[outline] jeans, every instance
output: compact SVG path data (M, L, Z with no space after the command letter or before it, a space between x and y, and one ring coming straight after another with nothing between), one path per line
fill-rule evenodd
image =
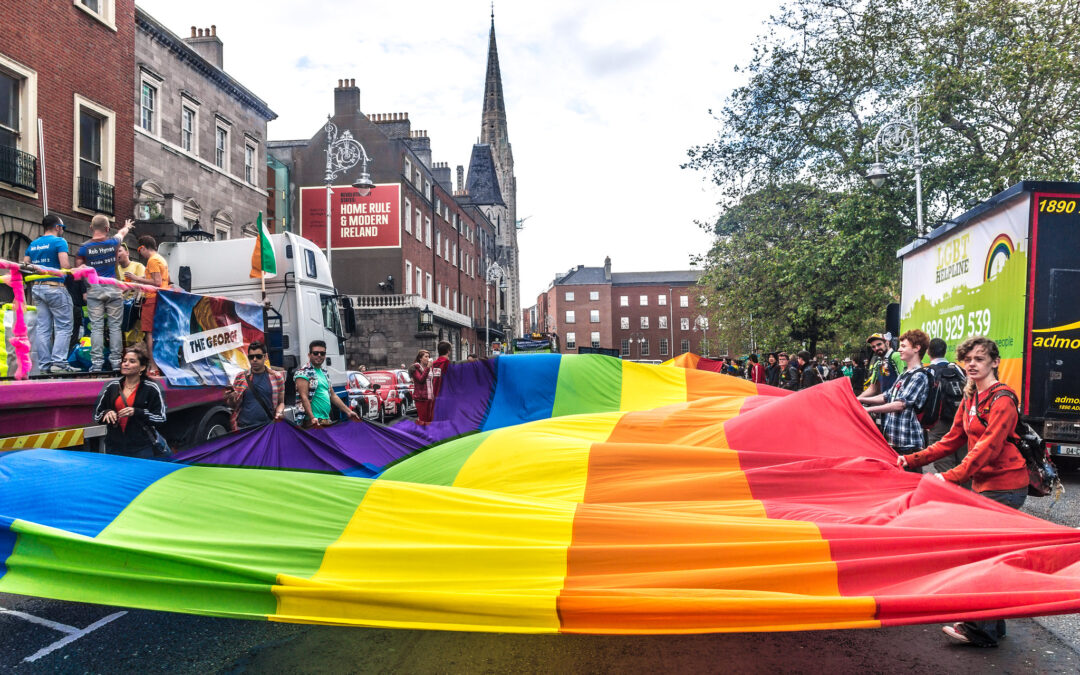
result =
M110 286L94 284L87 291L87 307L91 324L91 370L98 371L102 369L104 364L104 329L107 316L109 329L110 369L114 370L118 369L123 346L121 327L122 327L124 306L120 289Z
M1011 490L985 491L979 494L999 503L1019 510L1026 500L1027 487ZM1006 634L1006 624L1004 620L989 620L974 622L964 622L968 628L981 634L980 637L984 637L995 643Z
M36 283L31 291L37 311L37 318L35 336L35 351L37 355L39 369L43 371L53 365L63 365L67 363L68 349L73 323L73 303L70 294L63 285L40 283Z

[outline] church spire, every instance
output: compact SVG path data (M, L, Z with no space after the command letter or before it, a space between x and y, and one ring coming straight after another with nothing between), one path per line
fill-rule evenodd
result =
M494 146L505 144L508 139L506 115L495 34L493 2L489 38L489 47L482 119L481 142Z

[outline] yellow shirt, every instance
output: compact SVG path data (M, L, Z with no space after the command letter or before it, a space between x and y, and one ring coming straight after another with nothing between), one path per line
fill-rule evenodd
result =
M140 277L145 276L145 266L141 263L130 260L126 266L122 266L117 262L118 279L122 281L126 281L125 274L129 273ZM136 298L140 291L132 290L127 290L123 292L123 297L126 299Z

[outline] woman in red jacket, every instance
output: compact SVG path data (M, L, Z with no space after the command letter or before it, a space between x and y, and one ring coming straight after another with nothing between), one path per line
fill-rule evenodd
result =
M964 399L958 409L949 432L939 441L923 451L898 458L898 466L920 467L953 453L966 443L970 451L960 465L946 472L934 474L937 478L960 484L971 479L973 491L1018 510L1026 499L1029 478L1025 460L1016 446L1009 439L1016 426L1018 415L1015 394L1007 385L998 381L996 373L1000 360L998 345L987 337L975 336L961 343L957 349L957 357L964 365L968 378ZM1005 623L1002 619L976 622L962 622L945 626L942 630L950 637L962 643L982 647L996 647L998 639L1005 635Z
M431 367L430 352L426 350L420 350L414 363L410 368L410 375L414 384L414 390L413 397L417 412L417 423L424 426L432 421L433 397L433 383L431 375Z

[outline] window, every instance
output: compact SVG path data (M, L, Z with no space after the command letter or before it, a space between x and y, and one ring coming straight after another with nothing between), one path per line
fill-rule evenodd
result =
M575 323L575 310L567 310L565 313L565 323L570 324Z
M646 316L642 316L640 319L640 328L645 329L649 329L649 318Z
M589 294L589 299L590 301L594 301L599 300L599 292L597 291L590 291Z
M404 228L407 233L412 233L412 212L411 203L408 199L404 199Z
M415 209L415 221L416 225L415 234L417 241L422 241L423 234L421 224L421 213L419 209Z
M216 226L215 229L215 237L217 241L229 240L231 233L230 229L222 227Z
M623 296L620 296L620 306L623 307L628 307L629 305L629 297L625 295L621 295Z
M419 189L422 184L422 175L420 169L416 169L414 176L415 176L414 183L417 187Z
M452 250L451 261L454 266L459 268L459 259L458 254L459 252L455 241L452 246Z
M599 310L590 310L590 323L600 323L600 314Z
M621 356L629 356L630 354L629 340L625 338L621 340L620 353Z
M113 30L116 30L115 22L114 18L115 14L115 0L74 0L74 6L86 13L107 26Z
M564 298L566 302L571 302L575 301L575 293L572 291L566 291L564 294Z
M195 153L195 118L196 114L194 110L184 105L182 108L181 133L181 146L186 151Z
M423 276L421 268L420 269L417 265L416 270L416 280L415 293L419 296L423 296Z
M228 171L228 131L221 126L217 126L215 136L215 165L227 171Z
M443 298L443 294L442 283L438 282L436 285L436 303L442 303Z
M591 347L596 348L600 347L600 332L590 332L590 341Z
M444 257L447 261L452 260L451 255L450 240L448 236L444 240L445 253Z
M413 266L411 261L405 261L405 287L404 291L406 295L412 294L413 288L413 281L412 277L413 271Z
M406 179L412 181L412 164L409 158L406 157L404 160L404 168L403 172Z
M679 306L682 307L688 307L688 296L686 295L680 295L680 301Z
M659 345L659 355L663 356L667 356L669 353L669 344L667 338L660 338Z
M424 181L424 194L426 198L430 201L432 197L431 188L431 183L428 181Z
M145 130L156 135L156 125L155 121L156 111L157 88L145 80L141 83L140 126Z
M73 177L74 187L74 208L83 212L98 212L113 215L115 139L115 113L75 94L74 101L75 148L77 152L78 170Z
M433 291L432 282L432 277L431 273L427 273L425 278L426 278L426 297L429 301L432 300L432 289Z
M435 233L435 249L436 255L442 257L442 240L440 231L436 230Z
M425 217L425 243L428 248L431 248L432 244L432 222L430 217Z
M661 294L657 296L659 306L666 306L667 304L667 296L663 294Z
M685 317L680 318L680 329L684 331L691 329L689 323L689 318Z
M623 330L629 330L630 326L630 322L629 317L620 317L620 328Z
M453 294L453 309L455 312L459 311L458 302L458 291L454 289Z
M245 180L249 185L257 185L257 180L255 172L255 166L257 155L256 149L250 144L245 144Z
M650 353L649 342L646 338L640 342L640 356L648 356Z
M576 348L576 336L574 332L567 332L566 335L566 346L568 349L572 349Z
M226 211L220 210L213 213L212 220L214 230L218 240L225 240L230 238L233 230L233 221L231 215Z
M708 304L708 299L705 295L701 295L700 297L699 295L699 305L702 306L707 306Z
M36 158L38 152L36 137L36 125L33 121L36 117L36 73L26 70L0 56L0 154L0 181L31 192L37 191ZM9 64L13 68L7 71Z
M648 296L643 294L639 296L639 305L642 306L647 306L648 304Z
M313 279L317 278L317 268L316 259L314 253L311 249L304 248L305 260L305 271L307 277Z
M689 352L689 340L683 339L681 342L680 350L682 354L683 353Z
M658 317L658 327L661 329L668 329L668 317L663 315Z

